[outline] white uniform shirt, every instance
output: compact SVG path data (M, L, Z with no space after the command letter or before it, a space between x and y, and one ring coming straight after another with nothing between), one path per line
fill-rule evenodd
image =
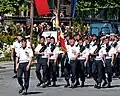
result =
M95 46L92 46L96 43L93 41L91 41L90 45L90 49Z
M52 47L47 47L46 51L48 54L52 54L52 56L50 56L50 59L55 59L57 54L59 54L59 47L56 47L53 51L52 53L50 48Z
M87 45L86 44L86 42L83 42L83 46Z
M77 40L76 42L75 40L75 46L79 45L78 44Z
M116 48L116 50L119 54L120 52L120 44L118 44Z
M32 58L33 56L33 52L31 48L27 48L27 46L24 50L22 47L18 50L17 55L18 58L19 56L19 63L22 63L29 62L31 56Z
M65 47L67 47L67 51L69 60L74 60L75 56L79 53L79 47L73 46L72 47L69 45L67 46Z
M68 42L70 41L65 40L65 45L68 46Z
M96 56L95 60L103 60L104 55L108 54L106 53L106 49L107 48L103 47L99 50L98 55L99 56Z
M16 42L13 42L12 48L15 49L16 54L17 53L19 49L22 45L21 41L20 44L18 41L14 41Z
M120 45L120 40L116 43L119 45Z
M89 49L89 53L91 54L95 54L94 53L97 48L97 45L93 46L92 45Z
M84 48L86 49L83 51L78 59L83 60L87 59L86 58L89 54L89 49L88 48Z
M39 43L35 49L35 52L38 52L39 54L39 52L43 46L40 44ZM44 55L41 56L41 58L47 58L48 54L48 52L47 54L48 50L47 47L44 51Z
M27 42L27 47L31 47L30 41L28 39Z
M109 41L109 45L111 45L113 42L114 41Z
M35 52L39 52L42 47L41 44L38 44L36 48L35 47Z
M111 59L113 54L116 54L116 49L113 47L112 47L107 54L106 59Z

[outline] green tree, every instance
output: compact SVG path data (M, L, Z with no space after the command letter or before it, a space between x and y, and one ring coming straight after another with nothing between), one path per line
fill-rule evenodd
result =
M5 14L9 14L7 13L12 14L14 15L19 14L20 11L24 11L28 10L27 5L28 1L31 1L29 0L0 0L0 13Z
M104 15L103 13L104 17L102 17L106 20L108 17L111 18L115 18L115 16L118 17L120 17L116 15L120 14L120 10L119 12L120 8L120 0L77 0L77 13L82 15L89 16L91 18L99 18L97 16L101 14L103 10ZM78 16L77 17L78 19Z

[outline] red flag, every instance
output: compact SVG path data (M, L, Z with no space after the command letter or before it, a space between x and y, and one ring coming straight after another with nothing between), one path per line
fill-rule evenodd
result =
M64 37L62 30L61 29L58 33L58 40L60 43L61 49L64 51L68 50L66 48Z
M46 0L35 0L35 4L37 9L38 15L46 15L50 13L50 10L48 5L48 1Z

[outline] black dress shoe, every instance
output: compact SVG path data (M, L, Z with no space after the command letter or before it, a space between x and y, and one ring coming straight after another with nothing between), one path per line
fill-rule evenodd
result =
M53 82L53 86L52 84L53 87L57 87L56 84L56 82Z
M75 88L74 83L71 83L71 87L69 88Z
M74 86L74 87L78 87L76 86L80 85L79 81L77 81Z
M64 87L66 88L70 86L70 84L68 82Z
M108 82L108 88L111 88L111 84L112 83Z
M42 88L46 88L46 84L44 83L43 82Z
M107 81L104 81L103 85L102 83L102 87L105 87L107 85Z
M97 87L97 89L100 89L101 87L101 83L99 83Z
M21 95L27 95L28 93L27 92L27 88L24 93Z
M15 75L11 78L17 78L17 75Z
M114 75L113 78L117 78L119 76Z
M42 82L41 82L36 85L38 87L40 87L42 83Z
M81 85L81 87L84 87L84 82L82 82Z
M46 85L47 86L51 85L51 82L49 80Z
M19 91L19 93L22 93L24 91L24 87L22 87Z
M98 86L98 84L96 84L95 83L94 88L97 88Z

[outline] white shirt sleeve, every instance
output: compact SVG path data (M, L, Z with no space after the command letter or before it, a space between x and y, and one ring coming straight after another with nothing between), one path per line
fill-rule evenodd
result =
M110 52L112 53L110 54L116 54L116 51L114 47L112 47Z
M32 49L29 49L29 56L32 57L33 57L33 53Z
M35 49L35 52L39 52L41 48L40 49L41 45L40 47L39 43Z
M80 47L75 47L76 49L76 54L80 53L79 48Z
M46 49L46 53L49 53L47 54L51 53L51 51L50 47L47 47Z
M20 57L20 49L19 49L16 54L17 57Z
M56 47L53 53L55 54L59 54L59 49L60 48Z
M85 54L86 52L85 56L88 56L89 54L89 50L88 48L84 51L86 51Z
M89 51L89 53L93 54L97 48L97 45L96 45L92 47L91 47Z
M107 53L105 48L102 48L102 54L104 55L108 54Z
M69 46L71 45L67 45L66 48L68 53L70 51L69 48L70 50Z
M13 42L12 48L15 49L15 42Z

